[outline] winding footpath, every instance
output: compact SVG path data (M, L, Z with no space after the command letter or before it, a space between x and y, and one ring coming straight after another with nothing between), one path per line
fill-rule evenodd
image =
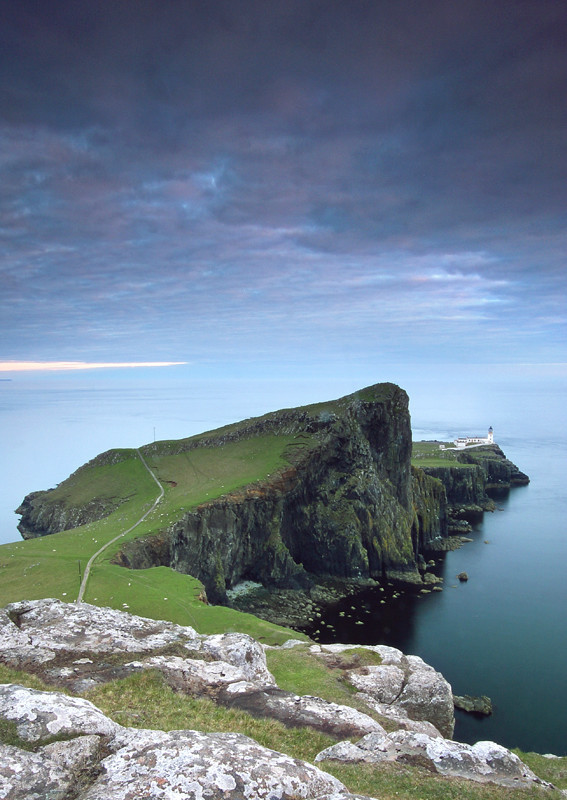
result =
M136 452L144 466L158 486L160 491L159 495L150 508L144 513L142 517L129 528L106 543L90 558L86 566L77 597L76 603L82 603L92 565L97 558L111 545L119 539L129 533L141 524L156 507L162 499L164 495L164 489L154 473L145 460L138 448Z

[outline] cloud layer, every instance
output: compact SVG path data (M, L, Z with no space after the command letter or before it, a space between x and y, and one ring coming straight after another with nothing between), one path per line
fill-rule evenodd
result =
M565 152L566 8L555 2L408 2L227 2L165 3L154 0L91 3L66 0L48 8L25 0L7 0L0 44L0 151L2 358L7 360L115 362L176 359L211 367L237 365L244 371L285 363L302 371L350 362L421 360L565 361L566 156Z

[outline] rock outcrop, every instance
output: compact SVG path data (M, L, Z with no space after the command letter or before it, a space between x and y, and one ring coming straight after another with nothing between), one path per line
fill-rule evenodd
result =
M328 413L303 409L276 413L265 425L270 429L279 422L300 439L305 434L315 435L315 445L298 452L292 466L263 484L225 495L186 513L169 528L169 566L201 579L212 602L226 602L226 590L244 580L253 580L269 587L307 589L323 576L351 579L379 578L392 572L416 574L417 557L430 540L446 535L445 500L440 484L422 473L418 479L411 467L411 433L405 392L386 383L335 402ZM116 562L134 568L148 566L148 540L127 543Z
M79 503L70 502L71 491L56 491L52 489L32 492L25 497L15 513L22 515L17 528L24 539L34 538L74 528L107 517L123 502L115 496L101 495L93 485L92 497L84 499ZM74 483L85 476L91 481L93 472L96 468L112 466L128 459L128 451L120 450L111 450L97 456L74 472L64 483L71 490Z
M66 604L50 599L12 604L0 613L0 662L39 674L45 682L77 692L110 679L144 669L158 669L178 692L210 697L217 702L248 709L252 714L274 717L292 726L305 726L324 731L340 741L318 754L317 761L334 760L374 763L386 761L425 766L441 775L515 786L544 785L514 754L493 743L459 744L441 736L452 732L451 689L443 677L420 659L385 646L366 647L381 658L381 666L351 669L346 676L368 708L376 708L398 730L388 733L375 718L353 708L309 696L297 696L279 689L267 668L264 648L245 634L199 635L191 628L83 604ZM163 731L123 727L82 697L36 690L12 683L0 685L0 734L12 730L10 744L0 744L0 796L16 800L130 800L134 797L156 798L265 799L357 800L339 781L310 764L265 748L240 733L205 733L193 730ZM347 645L313 645L310 650L324 658L352 649ZM292 640L288 646L306 645ZM359 738L356 745L346 739Z
M442 675L417 656L405 655L398 649L384 645L368 645L364 648L381 656L380 666L365 666L348 670L345 676L347 681L360 692L359 696L371 708L400 725L433 735L440 735L451 739L454 729L454 705L451 687ZM347 653L358 646L341 644L315 645L312 651L324 653ZM404 725L409 721L428 723L425 727Z
M328 760L333 760L348 763L373 763L394 762L424 766L445 777L462 778L482 783L492 782L506 787L523 788L536 785L550 788L549 784L540 779L514 754L505 748L493 742L478 742L473 746L438 738L433 738L425 734L408 731L397 731L387 735L369 734L356 743L342 742L326 749L317 755L315 761L319 763Z
M466 531L468 523L480 520L484 512L496 510L494 498L507 492L513 487L529 484L529 477L520 471L505 455L497 444L467 448L457 451L447 451L453 460L444 465L427 466L420 464L420 469L429 476L439 480L445 489L449 532L456 533Z
M177 519L144 538L125 543L115 562L134 569L164 564L202 580L210 602L227 602L226 590L244 580L257 581L268 587L308 589L323 575L355 580L404 573L417 576L417 558L430 541L446 535L445 497L439 482L411 467L411 434L407 394L394 384L379 384L336 401L278 412L202 436L177 442L157 443L142 449L147 460L190 452L196 448L214 448L265 435L293 437L286 452L287 466L261 480L196 506L179 509ZM20 526L23 536L42 535L92 519L98 504L101 517L109 512L103 506L117 501L108 494L85 501L86 490L75 494L63 483L53 492L29 494L18 511L23 514ZM112 461L112 450L90 463L98 468ZM88 472L88 464L72 476L74 483Z
M122 727L106 717L90 702L56 693L41 692L15 685L0 685L0 716L15 723L22 743L36 745L35 753L13 745L0 745L0 796L14 800L125 800L133 798L209 798L213 800L239 799L243 797L284 799L333 797L342 800L353 797L339 781L309 764L262 747L246 736L235 733L205 733L189 730L166 732ZM54 734L66 737L66 741L47 743Z

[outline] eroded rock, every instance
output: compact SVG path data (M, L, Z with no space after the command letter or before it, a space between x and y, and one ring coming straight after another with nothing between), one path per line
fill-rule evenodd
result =
M6 719L13 720L22 739L36 742L55 734L64 734L75 738L47 745L32 753L14 746L0 745L0 796L6 800L67 800L72 795L75 800L131 800L135 798L206 798L210 800L240 800L244 797L289 800L300 798L352 800L352 796L338 780L307 763L267 749L242 734L203 733L189 730L168 732L125 728L111 721L89 702L57 693L41 692L7 684L1 687L3 704L0 713ZM98 735L80 735L94 729Z
M0 744L0 799L5 800L66 800L73 780L71 773L66 770L40 752L36 753L25 751L13 746Z
M348 797L344 786L335 778L306 763L267 749L245 736L231 733L206 734L195 731L176 731L166 734L144 730L139 738L135 739L102 762L103 773L84 794L81 800L130 800L134 798L206 798L210 800L227 800L231 798L272 798L276 800L295 800L299 798L320 798L338 793Z
M261 685L275 685L274 678L269 682L265 676L253 682L247 680L247 670L224 661L207 662L195 659L183 659L178 657L156 656L145 660L141 666L159 669L165 676L169 684L177 690L187 694L196 695L208 694L213 695L220 689L230 684L251 683L256 691Z
M275 680L267 668L265 652L261 645L251 637L245 634L233 633L207 636L203 642L203 650L220 661L227 662L240 669L246 680L252 680L265 685L274 684Z
M261 691L251 691L245 683L242 692L235 694L229 690L222 699L227 705L236 706L256 716L267 716L275 718L291 727L311 727L339 738L362 735L373 731L384 732L383 727L371 717L348 706L330 702L320 698L307 695L301 696L273 687L269 687Z
M454 707L469 713L484 715L491 715L493 711L492 703L489 697L484 695L480 696L468 696L470 695L458 696L454 695Z
M417 656L406 656L395 648L383 646L364 646L369 650L378 653L382 659L382 665L361 667L347 672L348 681L363 694L361 699L372 698L370 706L378 710L376 703L385 708L384 713L394 719L400 715L414 721L431 723L445 738L452 738L454 727L454 706L451 686L442 675ZM326 645L325 650L332 652L341 652L347 649L344 645Z
M397 731L383 736L374 734L364 737L355 744L343 742L321 751L316 757L315 761L335 760L350 763L368 762L375 763L387 761L414 764L422 767L426 766L445 777L457 777L484 783L489 782L509 787L551 786L538 778L515 754L493 742L479 742L473 746L440 738L433 738L421 733L406 731Z
M64 651L82 653L86 651L105 653L145 652L163 648L175 643L180 643L192 649L199 649L201 639L193 628L181 626L165 621L158 621L84 603L77 604L65 603L53 598L13 603L7 606L1 633L8 645L2 652L3 659L9 661L11 640L20 657L36 661L36 650L53 652Z
M350 671L348 676L351 684L358 690L369 694L382 703L389 705L397 701L406 682L406 676L403 670L396 666L390 665L382 665L380 666L370 666Z
M107 717L89 701L83 698L66 696L59 693L38 691L14 684L0 684L0 716L16 723L18 736L23 740L29 742L39 742L57 736L76 736L86 734L96 734L106 736L112 736L120 726Z

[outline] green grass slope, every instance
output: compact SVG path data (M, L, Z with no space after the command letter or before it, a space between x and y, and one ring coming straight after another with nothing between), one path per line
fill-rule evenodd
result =
M275 643L291 637L290 631L227 608L207 606L199 599L203 587L197 580L164 567L146 570L129 570L110 564L111 559L125 540L160 532L187 511L206 501L266 479L289 465L290 447L295 443L293 435L259 435L214 446L202 446L178 453L172 452L180 443L157 443L146 448L145 458L165 490L164 498L147 518L99 556L92 569L84 601L194 626L199 632L209 633L236 630L249 633L262 640ZM0 547L0 606L21 599L35 599L50 596L70 602L76 599L82 574L90 557L106 543L133 526L151 506L160 491L135 450L106 453L81 468L48 495L50 502L64 504L69 508L88 503L117 506L103 519L58 533Z
M135 450L113 450L102 454L80 468L56 488L41 495L42 506L71 520L86 507L92 511L93 521L48 536L0 546L0 607L16 600L54 597L67 601L75 601L87 562L102 547L116 537L121 538L98 556L92 568L85 594L85 601L193 626L203 632L237 629L267 640L280 641L292 634L288 631L225 608L206 606L200 599L202 585L193 578L165 568L132 571L111 564L112 558L127 540L158 533L200 504L270 479L291 465L300 453L317 443L316 437L302 433L299 438L290 421L299 415L305 420L342 415L355 399L366 402L386 401L398 388L392 384L379 384L346 397L295 409L286 409L236 423L186 439L151 443L140 449L144 458L164 489L164 498L140 524L136 524L151 507L160 491Z

